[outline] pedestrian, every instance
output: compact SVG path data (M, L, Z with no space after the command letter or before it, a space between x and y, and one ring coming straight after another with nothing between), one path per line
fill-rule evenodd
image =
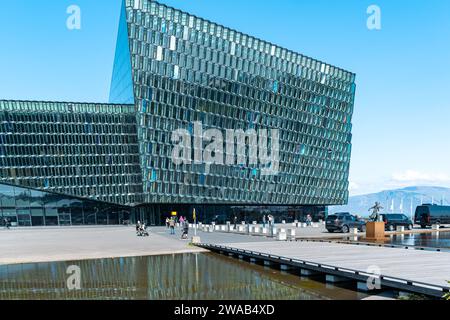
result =
M141 222L139 221L137 221L136 228L136 232L139 232L141 228Z
M263 228L265 228L266 224L266 215L264 214L262 219L263 221Z
M7 229L9 230L11 225L9 220L8 218L4 218L4 224L6 228Z
M270 235L273 236L274 236L273 231L274 231L273 228L273 217L272 215L268 215L267 218L270 231Z
M170 233L171 235L175 235L175 226L176 224L174 219L172 218L170 221L169 226L170 224Z
M168 230L170 227L170 220L167 216L166 221L166 226Z
M307 226L311 226L312 224L312 218L310 214L308 214L306 220Z
M189 227L189 223L187 219L186 218L183 222L182 229L183 227L182 238L183 239L187 239L188 237Z
M233 218L234 222L234 230L237 230L237 218L238 220L237 216L234 216L234 220Z
M183 216L180 216L179 223L180 223L180 227L183 227L184 221L185 221Z

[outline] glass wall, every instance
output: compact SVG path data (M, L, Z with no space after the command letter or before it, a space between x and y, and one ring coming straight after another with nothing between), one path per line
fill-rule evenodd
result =
M125 223L130 220L131 208L84 199L75 198L67 196L39 191L10 185L0 184L0 219L3 225L5 218L9 220L13 226L61 226L84 225L116 225Z
M128 206L140 201L142 190L142 180L139 156L134 105L123 105L22 101L0 101L0 183L15 185L83 198L91 198L100 201ZM49 223L70 224L67 214L61 213L60 220L56 219L56 212L52 221L49 217ZM19 203L20 208L29 204ZM105 217L101 217L101 221L106 221ZM27 223L25 218L21 223Z
M148 225L164 225L166 218L171 217L173 212L176 212L178 218L182 216L193 222L193 209L195 208L198 222L207 223L215 222L218 224L224 224L228 221L233 222L236 216L238 223L245 221L249 223L255 221L262 223L264 215L272 215L277 223L281 223L283 220L290 224L296 220L302 222L306 222L307 215L311 215L314 222L326 219L329 210L324 206L255 206L223 205L179 205L175 204L169 205L159 204L157 205L147 205L137 208L133 217L134 219L145 222Z
M138 127L138 137L143 175L143 203L181 204L186 203L251 205L256 204L295 205L337 205L346 203L348 196L348 179L351 149L351 136L355 89L355 74L275 45L153 1L125 0L126 14L122 12L111 95L121 102L119 98L129 91L129 79L133 78ZM183 129L193 135L192 128L195 122L202 122L202 129L235 130L279 130L279 145L270 143L271 152L279 151L280 169L277 175L263 175L265 165L241 163L230 165L215 164L210 166L194 162L178 165L173 162L173 143L171 139L173 130ZM128 46L131 57L131 71L122 64L128 57L126 50ZM124 18L128 21L128 33L124 29ZM245 142L239 146L246 148Z

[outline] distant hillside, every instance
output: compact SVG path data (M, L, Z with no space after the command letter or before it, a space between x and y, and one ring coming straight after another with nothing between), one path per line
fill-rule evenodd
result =
M402 212L401 207L403 201L403 213L410 215L412 206L412 213L414 214L416 207L422 203L432 203L439 204L450 205L450 188L436 187L408 187L408 188L384 191L372 194L355 196L349 198L349 204L345 206L333 206L329 208L329 213L342 212L348 212L365 217L370 215L368 209L372 207L376 202L380 202L384 209L382 212L392 212L392 204L395 206L393 211L397 213Z

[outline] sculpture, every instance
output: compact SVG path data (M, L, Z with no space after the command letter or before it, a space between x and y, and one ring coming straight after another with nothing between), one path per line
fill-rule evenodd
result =
M374 206L367 211L371 211L372 209L372 213L369 218L374 222L380 221L379 220L380 214L379 214L382 209L384 209L380 204L379 202L376 202Z

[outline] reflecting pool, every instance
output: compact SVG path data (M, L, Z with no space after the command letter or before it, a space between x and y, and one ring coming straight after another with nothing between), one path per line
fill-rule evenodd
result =
M400 245L415 246L437 248L441 248L450 249L450 232L438 232L434 233L411 234L401 235L397 235L391 236L386 239L386 242L391 244Z
M353 287L326 285L321 279L301 278L297 274L284 272L218 255L201 253L178 255L109 259L0 266L0 300L23 299L39 300L72 299L181 300L258 300L262 299L275 300L279 299L290 300L359 299L366 297L366 295L356 292ZM77 279L80 289L72 289L77 287Z

